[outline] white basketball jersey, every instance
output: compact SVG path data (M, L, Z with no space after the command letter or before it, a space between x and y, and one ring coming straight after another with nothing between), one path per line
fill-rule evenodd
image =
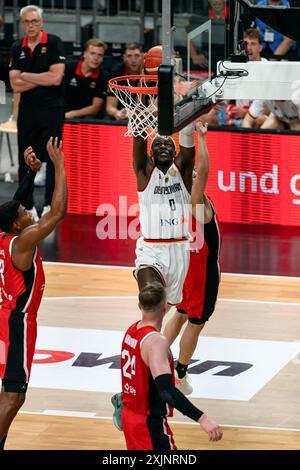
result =
M168 239L188 237L189 223L189 214L190 194L186 188L179 170L174 162L165 174L155 166L153 170L148 183L144 191L139 191L138 193L140 208L140 220L142 236L146 239Z

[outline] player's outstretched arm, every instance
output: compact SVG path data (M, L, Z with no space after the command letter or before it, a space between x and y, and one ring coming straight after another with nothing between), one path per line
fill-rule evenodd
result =
M175 161L180 170L185 184L189 192L191 191L192 183L192 174L195 163L195 148L194 137L195 125L193 121L179 132L179 139L180 151Z
M14 200L18 201L25 206L27 202L31 192L34 182L36 172L40 170L41 166L41 161L38 159L33 151L32 147L28 147L24 152L24 157L25 161L29 168L27 173L20 184L16 192L13 197Z
M169 361L169 344L167 340L163 335L155 334L148 337L143 343L141 349L141 354L144 361L149 367L159 393L161 399L165 401L186 416L199 423L202 428L208 435L210 441L219 441L222 437L222 430L218 424L209 418L200 410L196 407L176 388L172 382L172 376Z
M41 240L48 236L65 216L67 209L67 185L65 169L65 162L64 155L62 151L62 142L51 137L48 142L47 146L47 150L55 168L55 185L51 205L51 210L41 218L37 224L30 225L22 231L13 244L12 260L15 267L24 271L30 268L32 263L32 257L37 244Z
M138 136L133 138L133 167L136 174L137 176L140 171L145 171L147 164L148 157L147 154L147 139L145 139L141 136Z
M198 132L198 161L195 178L194 178L192 190L191 201L192 205L199 204L204 202L203 198L205 191L209 173L209 155L206 143L206 138L208 123L204 124L199 120L195 122L196 129Z
M147 139L144 139L141 135L133 138L133 166L137 179L137 186L139 191L143 190L147 184L152 170L153 168L153 164L147 154Z

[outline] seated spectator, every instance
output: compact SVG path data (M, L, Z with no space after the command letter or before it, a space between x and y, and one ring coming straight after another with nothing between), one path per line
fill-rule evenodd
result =
M141 45L136 43L132 43L127 45L123 56L123 62L112 69L111 78L120 76L133 75L139 75L143 73L144 60L144 56L143 51ZM106 114L110 117L116 120L121 121L127 119L127 111L111 91L107 91Z
M297 46L295 42L291 39L287 37L276 31L269 26L264 23L259 19L256 18L256 25L261 33L262 39L262 53L264 57L270 58L274 58L275 55L281 57L286 55L289 51L295 53ZM280 5L289 6L289 2L286 0L260 0L257 5L261 5L280 6Z
M193 41L191 39L190 44L191 68L194 69L194 65L199 66L200 70L202 69L207 70L208 66L208 60L205 54L198 50Z
M104 105L106 94L108 78L108 73L101 67L104 57L106 45L102 40L94 38L87 41L82 61L72 61L66 64L65 79L65 118L69 119L86 117L88 116L103 117Z
M300 130L300 105L288 100L284 101L260 100L254 100L251 105L248 112L243 120L242 127L249 128L254 127L256 119L263 113L265 108L270 109L270 114L261 126L262 129L277 129Z
M227 19L228 17L228 6L226 0L209 0L210 6L208 9L208 18L211 19Z
M228 8L226 0L209 0L210 5L207 12L208 18L212 20L211 31L212 46L211 51L211 66L213 71L216 70L217 64L218 61L224 59L224 51L225 29L226 26L225 21L228 17ZM191 63L190 61L191 70L207 70L208 66L208 35L204 34L199 41L194 42L194 40L190 40L190 55ZM199 22L200 18L192 15L186 28L186 33L191 31L201 24Z
M258 30L254 28L248 28L244 33L244 40L245 50L248 56L249 61L266 61L266 59L262 58L260 54L262 50L262 43L261 36ZM252 102L251 100L242 100L242 99L230 104L227 108L227 112L229 120L228 124L234 125L239 127L242 123L242 121L246 115L249 108ZM253 127L260 127L263 123L267 116L263 112L257 119L257 121Z

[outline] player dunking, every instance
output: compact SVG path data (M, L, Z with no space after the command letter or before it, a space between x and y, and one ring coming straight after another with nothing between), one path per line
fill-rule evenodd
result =
M177 306L177 310L166 325L164 333L171 345L178 335L184 323L188 321L180 341L180 349L178 361L176 368L176 385L184 394L190 394L193 390L188 378L187 367L196 348L199 335L207 321L214 311L220 279L219 259L220 249L220 233L213 204L205 194L205 190L209 172L209 156L206 141L207 126L198 121L196 125L199 136L199 160L193 183L191 197L193 232L201 230L201 234L204 238L201 248L190 251L190 265L183 289L183 302ZM204 220L197 220L203 212L196 210L204 204ZM204 223L204 231L200 229L200 222Z
M135 274L140 290L149 282L157 281L166 287L167 301L169 305L176 305L181 301L183 283L187 272L189 260L189 208L195 150L194 143L194 124L188 126L179 133L180 150L177 156L174 142L171 137L158 136L153 140L151 148L151 159L147 155L147 142L141 137L135 137L133 147L133 165L137 180L137 185L140 208L140 220L142 237L137 241L136 252L136 265Z
M0 235L0 281L1 295L0 318L0 376L2 380L2 387L0 397L0 450L3 450L9 428L14 418L24 402L29 379L36 341L37 329L37 312L42 298L45 281L41 257L37 246L38 242L47 237L64 217L67 209L67 187L62 143L50 138L47 145L47 150L55 168L55 186L50 211L41 218L38 223L34 223L32 214L27 211L24 207L32 189L36 172L40 169L41 164L30 147L25 150L24 157L29 169L26 175L12 200L0 206L0 226L3 231Z
M137 185L140 208L140 220L142 237L137 240L136 251L136 268L134 272L140 291L149 282L158 282L165 287L168 306L175 305L181 302L183 285L188 268L189 260L189 208L195 152L194 139L194 125L193 123L179 132L180 153L176 156L175 143L171 137L158 136L152 141L150 159L147 154L147 142L140 136L134 138L133 151L133 165L137 180ZM121 431L122 394L118 393L113 396L111 400L114 407L113 417L115 426Z
M143 318L129 327L124 336L121 355L122 387L123 404L122 421L126 444L128 450L155 450L160 451L176 449L172 433L167 421L167 416L173 416L173 407L200 424L209 437L210 441L219 441L222 437L222 431L218 424L211 420L200 410L193 405L174 385L174 371L173 360L168 341L160 332L163 318L167 310L166 294L161 282L147 283L139 292L139 306Z

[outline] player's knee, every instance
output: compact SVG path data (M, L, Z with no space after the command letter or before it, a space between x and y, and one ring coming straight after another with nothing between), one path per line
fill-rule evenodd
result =
M188 320L188 324L189 328L194 329L192 330L198 331L200 332L203 328L205 324L205 321L202 320L197 318L189 318Z
M186 323L187 319L187 316L185 315L178 315L178 320L181 326L182 326Z
M26 393L19 393L18 396L19 394L18 405L18 409L20 409L23 405L25 403L26 397Z
M187 312L184 310L180 308L177 308L176 311L176 315L177 321L181 323L183 325L187 320Z
M5 392L4 394L3 392L3 402L4 406L7 410L7 412L9 412L13 414L16 414L20 408L21 408L25 401L25 393L24 393Z

